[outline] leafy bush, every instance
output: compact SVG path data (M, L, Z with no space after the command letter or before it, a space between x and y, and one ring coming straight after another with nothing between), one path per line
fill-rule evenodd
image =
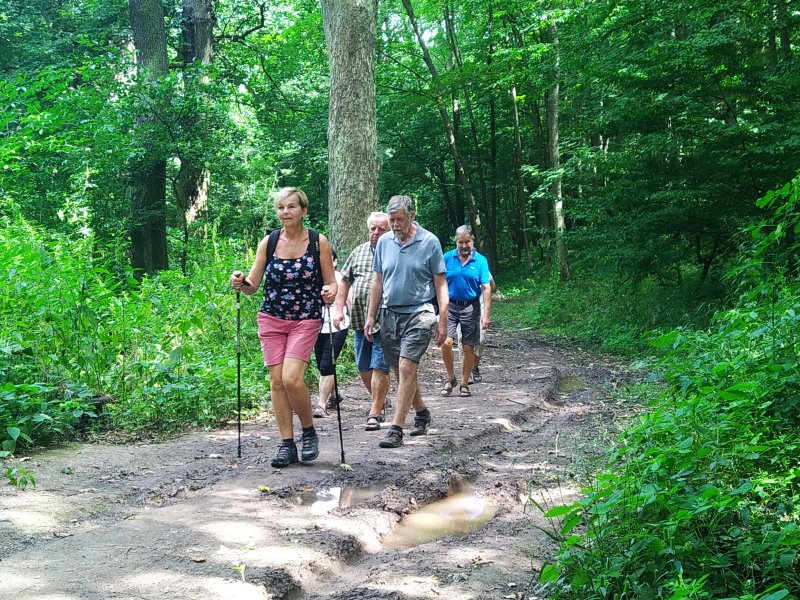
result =
M669 350L661 364L670 387L655 396L651 408L624 433L605 470L585 491L586 497L570 506L552 508L546 515L560 519L557 535L563 542L556 562L542 570L541 579L553 584L557 598L589 600L604 598L742 598L773 600L800 596L800 527L800 462L798 354L800 347L800 281L797 258L800 253L800 178L759 202L774 211L772 217L750 228L740 263L729 272L740 293L734 307L717 314L709 331L678 329L656 338L654 344Z
M0 436L4 454L28 445L41 445L69 435L76 425L96 418L93 406L104 403L108 426L132 429L153 428L171 431L187 424L202 426L226 420L236 406L236 316L234 298L226 281L232 265L245 263L230 244L217 242L210 254L197 253L189 275L167 272L138 283L129 273L115 276L95 261L94 237L83 229L70 236L59 233L44 233L21 218L14 204L6 198L0 201L0 277L5 281L0 290ZM242 390L245 409L259 405L266 391L254 316L258 300L244 298L242 312Z

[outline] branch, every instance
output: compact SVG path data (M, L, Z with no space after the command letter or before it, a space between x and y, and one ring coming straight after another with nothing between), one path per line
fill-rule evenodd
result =
M222 40L224 39L233 42L241 42L246 40L249 36L258 31L266 27L265 13L266 9L266 4L262 2L263 3L259 3L259 24L243 32L234 34L225 34L223 30L216 38Z

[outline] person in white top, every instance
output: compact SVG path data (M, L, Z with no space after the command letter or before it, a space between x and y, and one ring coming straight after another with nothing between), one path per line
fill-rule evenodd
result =
M335 407L342 399L334 395L334 356L338 357L346 341L350 323L349 315L351 304L349 297L343 309L343 318L338 322L338 326L334 324L333 313L327 306L324 310L323 323L314 349L317 366L320 374L318 402L313 411L313 416L318 419L328 415L328 410ZM337 265L337 252L331 248L334 269ZM342 283L342 276L337 269L335 274L338 286ZM333 341L333 356L331 352L331 337Z

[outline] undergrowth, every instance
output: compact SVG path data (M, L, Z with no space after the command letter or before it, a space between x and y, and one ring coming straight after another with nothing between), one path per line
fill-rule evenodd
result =
M44 445L72 436L75 429L95 423L101 407L103 427L135 431L168 432L189 426L208 426L229 419L236 409L236 299L227 282L232 265L244 265L247 260L230 245L216 239L212 251L202 255L199 248L188 275L168 271L139 282L129 273L120 277L96 262L92 235L76 231L72 237L33 228L8 202L0 211L0 276L3 282L0 292L0 457L26 447ZM255 328L256 297L242 299L242 399L245 410L259 408L267 397L268 387Z
M772 215L749 229L737 264L728 272L729 285L736 291L728 309L717 312L708 328L679 327L658 335L652 343L664 351L658 367L668 386L654 386L652 402L621 436L602 471L587 485L582 499L570 505L552 508L545 514L556 521L555 537L562 544L555 561L542 570L540 580L548 583L555 598L567 600L680 598L770 600L800 597L800 462L798 354L800 347L800 278L798 274L800 219L800 178L768 196L758 203Z
M557 277L549 278L546 272L513 271L502 275L499 279L501 299L493 303L492 318L503 328L513 330L530 327L546 335L566 337L578 340L597 349L623 355L635 355L648 352L647 341L652 330L681 326L704 327L721 303L723 286L713 279L701 283L696 274L690 274L669 286L647 278L636 283L616 280L613 274L596 272L577 263L574 267L571 281L561 285Z

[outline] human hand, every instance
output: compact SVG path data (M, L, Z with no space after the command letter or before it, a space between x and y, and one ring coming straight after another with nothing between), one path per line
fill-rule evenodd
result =
M483 316L481 320L481 327L484 331L485 330L490 328L491 322L488 316Z
M366 321L363 329L365 337L369 342L373 342L373 329L375 322L374 317L368 317Z
M229 280L231 287L237 291L240 291L245 281L244 275L241 271L235 270L231 275Z
M333 319L333 324L335 329L339 330L344 319L343 311L341 306L337 304L334 304Z
M440 316L438 325L435 332L435 339L437 347L441 347L444 343L447 338L448 334L447 329L447 319L442 319Z
M322 285L321 296L324 304L329 305L333 303L335 299L335 294L332 289L330 285Z

